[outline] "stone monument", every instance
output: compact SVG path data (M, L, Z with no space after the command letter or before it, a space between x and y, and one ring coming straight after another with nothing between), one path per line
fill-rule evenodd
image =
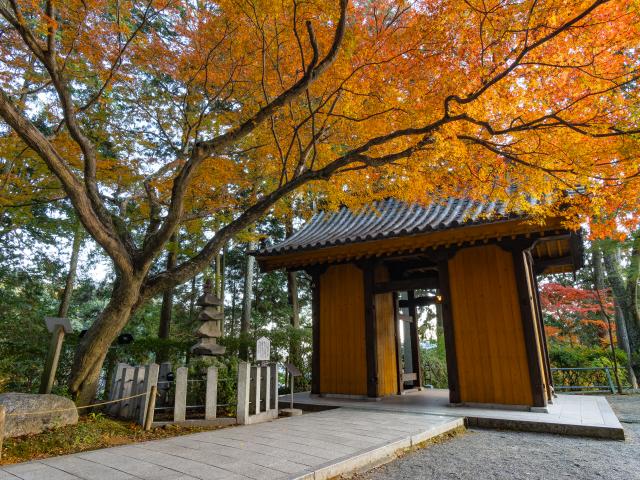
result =
M210 356L215 356L225 354L225 347L217 344L217 340L222 334L222 324L224 317L224 313L222 309L223 303L221 299L212 293L212 285L210 280L206 280L204 287L204 294L198 299L197 304L201 309L198 319L201 323L196 331L196 335L199 339L198 343L191 348L191 352L195 355Z

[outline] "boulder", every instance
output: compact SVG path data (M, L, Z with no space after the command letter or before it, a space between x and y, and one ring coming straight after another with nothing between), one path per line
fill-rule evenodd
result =
M5 432L5 437L14 437L42 432L49 429L66 425L76 424L78 420L78 413L74 402L67 398L50 394L30 394L9 392L0 395L0 405L4 406L6 411ZM34 412L49 412L40 414Z

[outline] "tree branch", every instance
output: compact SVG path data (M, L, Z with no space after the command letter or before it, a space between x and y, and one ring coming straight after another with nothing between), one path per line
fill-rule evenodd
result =
M139 258L140 262L147 264L152 261L180 223L184 204L184 197L187 188L197 168L205 158L217 153L246 136L266 120L278 109L302 93L335 61L346 30L346 21L348 0L340 0L340 16L334 36L331 48L323 59L316 64L318 56L315 54L302 78L259 110L247 120L235 127L209 141L201 142L196 144L189 159L178 174L174 181L169 210L163 223L156 233L148 237ZM315 53L318 48L312 28L307 24L311 44Z

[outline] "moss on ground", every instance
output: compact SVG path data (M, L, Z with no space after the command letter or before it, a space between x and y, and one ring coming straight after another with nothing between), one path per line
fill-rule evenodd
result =
M101 414L92 414L80 418L78 424L58 428L41 433L14 438L6 438L3 444L0 465L4 465L91 450L188 434L209 430L214 430L222 427L199 427L167 426L155 428L146 433L141 426L131 422L112 419Z

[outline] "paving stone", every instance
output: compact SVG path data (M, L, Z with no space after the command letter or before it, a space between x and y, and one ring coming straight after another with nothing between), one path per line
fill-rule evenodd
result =
M19 477L18 477L7 472L0 471L0 480L20 480Z
M80 478L100 478L100 480L130 480L136 478L118 469L107 467L84 459L76 455L67 456L51 458L42 460L42 463L58 469Z
M29 463L14 465L6 467L1 471L14 475L23 480L77 480L79 477L57 469L39 462L29 462Z
M224 469L201 462L194 461L189 459L171 455L161 452L136 447L132 447L123 454L149 462L166 468L170 468L175 470L202 480L237 480L250 478L241 475L237 475Z
M95 451L79 453L79 457L106 466L122 470L138 478L152 480L176 480L180 479L185 480L188 478L192 479L195 477L186 477L183 473L148 462L139 459L135 459L114 453L108 450L99 450Z

